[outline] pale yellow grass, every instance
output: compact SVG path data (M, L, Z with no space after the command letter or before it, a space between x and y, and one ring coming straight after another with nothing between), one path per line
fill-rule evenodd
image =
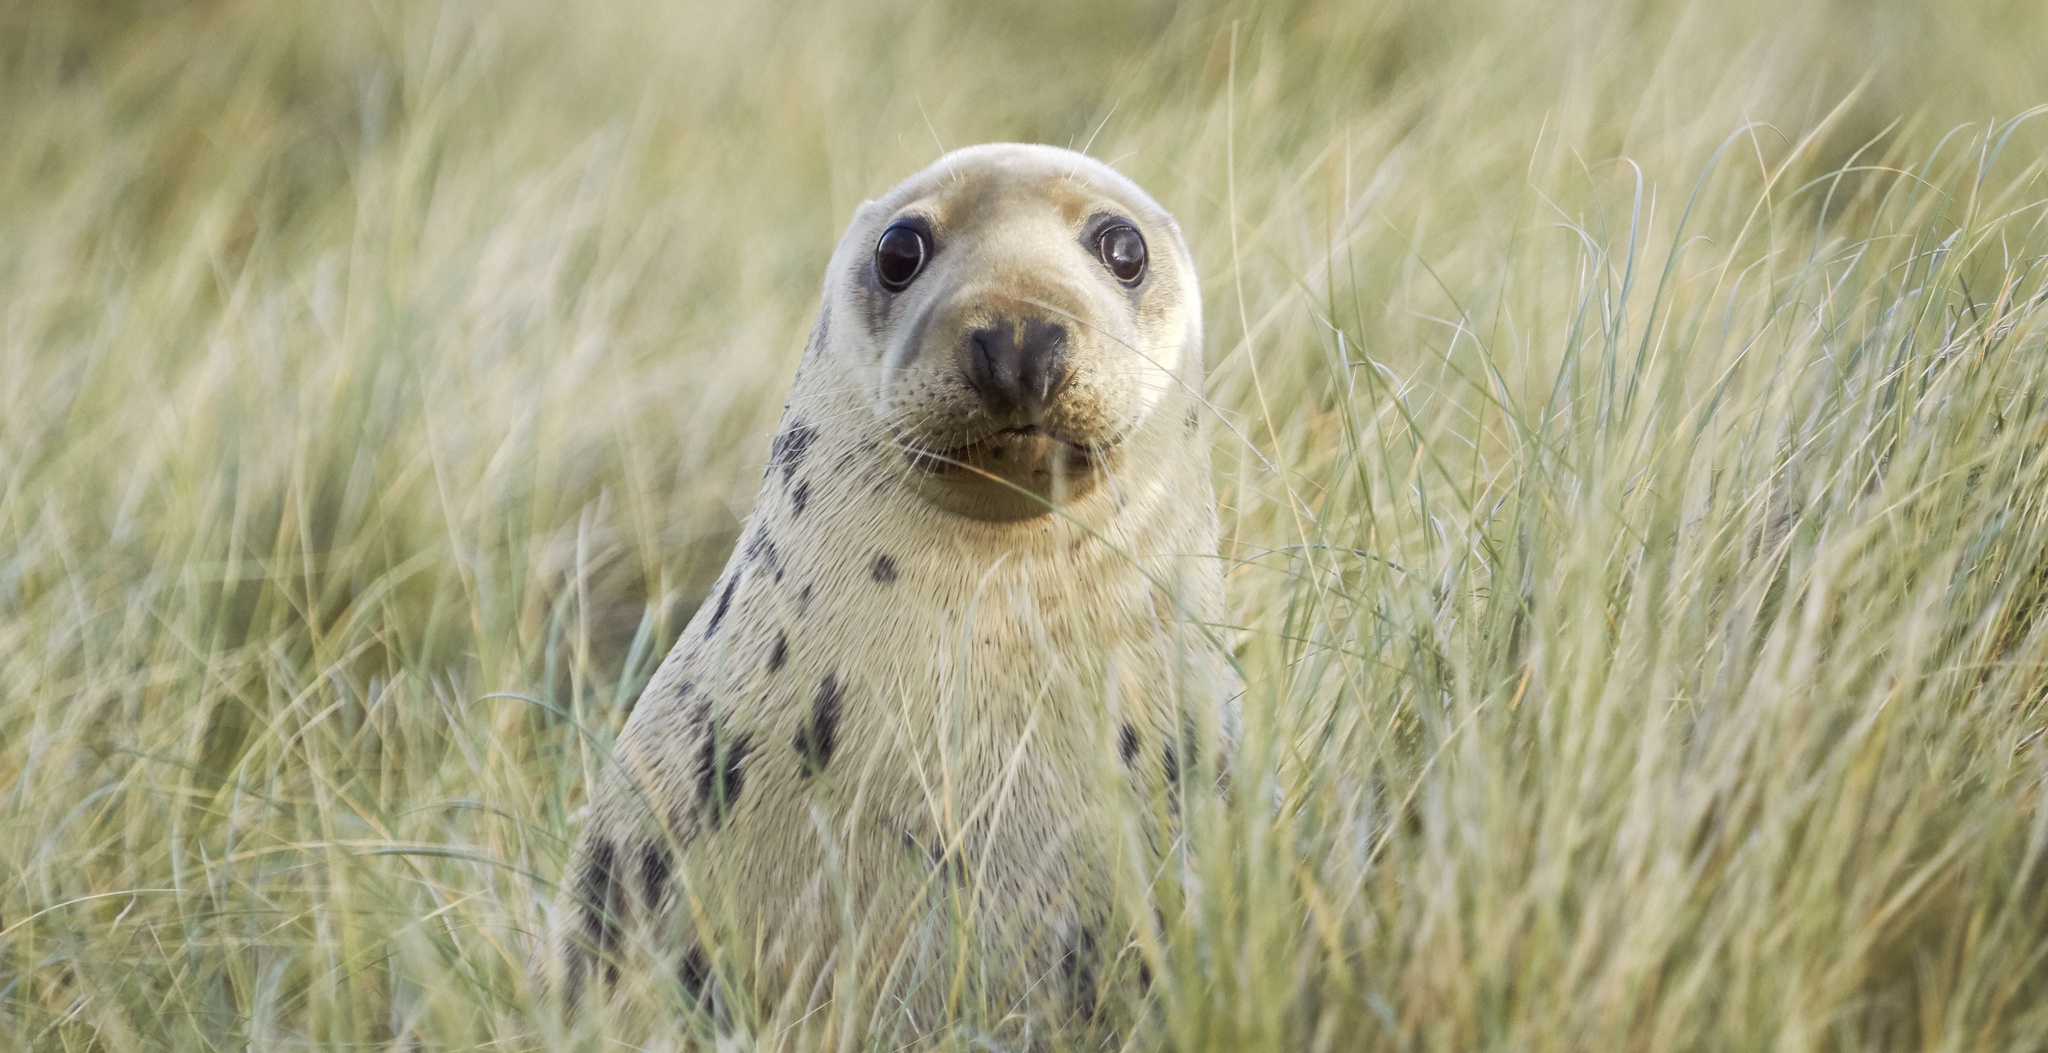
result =
M1205 830L1201 889L1144 945L1156 982L1113 1012L1130 1049L2043 1049L2048 1036L2048 231L2044 231L2048 10L2037 3L1577 2L863 4L31 2L0 6L0 1006L0 1049L519 1048L535 1031L521 977L591 773L647 675L710 584L744 517L832 244L853 206L951 146L1006 137L1078 146L1119 165L1179 214L1205 274L1216 444L1250 728L1235 805ZM687 1016L674 1042L709 1038L709 1022Z

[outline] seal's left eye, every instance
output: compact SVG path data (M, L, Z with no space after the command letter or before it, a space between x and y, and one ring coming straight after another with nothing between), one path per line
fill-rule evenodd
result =
M926 236L913 225L898 222L886 229L878 240L875 251L876 273L883 286L893 292L906 288L922 269L929 254L929 247Z
M1118 280L1128 285L1137 284L1144 272L1147 258L1145 244L1137 229L1127 225L1116 225L1099 234L1097 245L1098 254L1104 264Z

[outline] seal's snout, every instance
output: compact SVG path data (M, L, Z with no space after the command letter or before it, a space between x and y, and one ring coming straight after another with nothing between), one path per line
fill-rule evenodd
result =
M1017 419L1037 423L1042 421L1069 378L1071 361L1069 332L1064 324L1031 314L1019 318L1000 314L987 325L967 332L961 350L966 378L992 418L1003 420Z
M1039 161L975 163L960 170L934 169L863 210L840 248L824 321L844 318L861 372L841 378L845 394L874 391L876 420L901 455L900 468L918 493L946 511L989 521L1035 520L1065 505L1108 515L1110 504L1081 505L1128 462L1148 461L1182 435L1181 392L1199 393L1200 349L1199 287L1174 222L1144 192L1094 161L1036 148L1002 147Z

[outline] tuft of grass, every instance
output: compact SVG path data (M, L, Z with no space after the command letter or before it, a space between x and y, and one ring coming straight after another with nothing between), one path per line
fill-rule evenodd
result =
M2035 1049L2048 1033L2048 210L2041 5L1652 0L769 5L104 0L0 7L0 1006L0 1047L73 1051L522 1046L533 1040L523 977L591 772L736 536L839 229L852 207L950 146L1003 137L1084 146L1134 176L1179 215L1204 272L1216 442L1248 725L1236 799L1196 833L1198 880L1144 946L1154 985L1115 1011L1129 1049ZM963 1024L940 1047L986 1041Z

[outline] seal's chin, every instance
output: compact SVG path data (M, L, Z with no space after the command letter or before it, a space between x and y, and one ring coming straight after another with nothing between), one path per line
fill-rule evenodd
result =
M1036 426L1007 428L955 447L935 450L900 439L916 486L922 495L944 509L973 518L992 521L1018 521L1051 514L1057 508L1085 497L1099 482L1103 463L1114 447L1082 445Z

